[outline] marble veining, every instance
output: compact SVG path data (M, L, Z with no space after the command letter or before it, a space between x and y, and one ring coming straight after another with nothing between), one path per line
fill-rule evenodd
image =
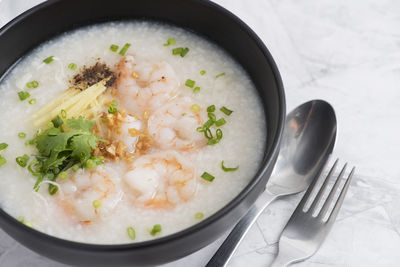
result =
M338 134L334 156L357 166L357 172L342 209L329 237L318 252L308 260L295 266L320 267L324 266L351 267L400 266L400 171L398 167L400 146L398 121L400 117L400 1L394 0L375 1L371 0L309 0L305 1L285 0L215 0L244 20L263 40L271 52L280 70L286 91L288 111L305 101L318 98L326 100L332 104L337 112ZM297 195L277 200L263 213L241 245L229 266L233 267L250 266L268 266L276 254L279 235L301 197ZM0 266L65 267L28 250L0 231ZM223 240L223 237L209 246L187 257L163 266L168 267L204 266ZM0 27L24 10L43 0L0 0Z

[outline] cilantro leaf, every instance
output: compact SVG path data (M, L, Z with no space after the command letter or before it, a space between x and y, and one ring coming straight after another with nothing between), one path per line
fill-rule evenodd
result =
M91 155L93 149L97 148L97 144L98 140L96 136L91 134L87 135L76 135L71 138L71 144L72 152L71 156L78 160L82 162L82 163L89 159Z
M67 127L72 130L80 131L85 132L91 132L92 127L95 125L95 122L90 120L85 120L81 115L78 119L72 118L67 120Z

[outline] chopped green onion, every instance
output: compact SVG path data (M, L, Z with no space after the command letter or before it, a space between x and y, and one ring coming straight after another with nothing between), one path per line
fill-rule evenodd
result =
M185 83L186 86L192 88L194 87L195 83L195 81L188 79L187 79Z
M30 97L30 93L25 91L20 91L19 93L18 91L18 96L21 101L22 101Z
M25 143L26 146L31 145L33 145L35 143L34 139L30 140L27 140Z
M177 48L176 48L172 50L172 54L175 55L181 54L183 50L183 48L181 47Z
M212 106L207 107L207 112L214 112L215 110L215 105L210 105Z
M216 131L216 135L218 140L221 140L223 136L222 130L221 129L217 129Z
M0 151L6 149L8 146L8 144L4 143L0 143Z
M117 108L115 106L111 105L109 105L108 108L108 113L111 114L115 114L117 112Z
M80 165L74 165L72 168L73 171L76 172L78 171L80 167L78 166Z
M215 78L216 78L226 75L225 71L224 73L221 73L215 76Z
M151 235L154 236L158 233L161 232L162 228L160 224L155 224L150 232Z
M219 127L223 125L226 124L226 120L223 118L220 119L216 121L215 120L215 124L218 128Z
M67 118L67 114L66 110L62 109L60 113L62 118L65 119Z
M111 105L115 107L119 106L118 105L118 104L117 100L112 100L112 101Z
M198 132L204 132L204 128L202 127L197 127L196 130Z
M58 186L57 185L49 184L48 191L50 195L54 195L58 190Z
M53 57L55 56L51 56L43 60L44 63L48 64L54 60Z
M214 123L214 120L210 120L212 119L209 120L203 124L203 128L206 129L210 128Z
M117 51L119 47L118 45L112 44L109 49L114 52L118 52Z
M181 53L180 52L181 57L184 57L189 51L189 47L188 49L187 47L183 49Z
M194 88L193 91L195 93L199 92L200 90L200 86L199 88L198 86Z
M212 138L210 139L209 137L208 144L209 145L214 145L218 143L219 143L223 136L222 130L221 129L217 129L216 132L216 138Z
M63 121L58 115L50 122L52 122L54 127L56 128L60 127L63 123Z
M213 139L213 136L211 130L209 128L205 128L204 133L205 137L210 140L211 139Z
M132 227L128 227L127 229L127 233L129 237L131 240L135 240L136 235L135 232L134 228Z
M190 108L193 112L196 112L200 111L201 108L200 107L198 104L193 104Z
M201 178L210 182L212 182L215 178L214 176L206 172L204 172L201 176Z
M53 122L49 121L48 121L46 125L48 128L53 128L54 126ZM53 135L53 134L52 133L52 135Z
M229 116L234 111L227 109L229 108L223 107L219 109L221 110L220 111Z
M37 88L39 86L39 82L37 81L32 81L30 82L29 82L25 85L29 88Z
M32 105L35 104L37 103L35 102L37 102L35 98L31 99L27 102Z
M204 70L200 71L201 76L202 75L205 75L207 73L205 72L207 71Z
M0 166L4 165L7 161L6 160L3 156L0 155Z
M40 170L41 166L39 161L35 160L36 161L32 161L28 166L28 171L32 173L35 176L39 176L40 174Z
M90 169L95 167L96 165L95 161L91 159L89 159L88 161L87 159L86 165L85 163L86 168Z
M208 118L211 120L216 121L216 117L214 113L210 112L208 112Z
M18 132L18 137L21 138L25 138L26 137L26 133L22 132L20 132L19 134Z
M40 174L40 175L37 179L33 188L36 192L39 190L41 182L44 180L44 175Z
M120 55L123 56L124 56L131 45L130 43L126 43L119 52Z
M201 220L204 216L205 215L201 212L198 212L194 215L195 219Z
M16 162L22 167L26 167L27 165L28 160L29 162L30 157L28 155L24 154L25 155L16 158Z
M59 173L58 176L59 179L64 180L68 178L69 176L68 172L64 171L63 171Z
M166 41L168 42L162 45L166 46L173 45L176 43L176 40L173 38L170 38Z
M68 69L72 70L76 70L77 66L78 65L74 63L70 63L68 66Z
M94 208L96 209L100 207L101 205L102 207L102 203L98 200L94 200L93 203L92 202Z
M221 162L221 167L223 171L227 172L236 171L239 167L239 166L231 168L225 167L224 165L224 161Z

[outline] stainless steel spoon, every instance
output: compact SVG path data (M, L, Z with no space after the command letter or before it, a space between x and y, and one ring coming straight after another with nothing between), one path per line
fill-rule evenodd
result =
M266 189L260 196L249 211L238 223L233 229L224 242L211 259L206 266L209 267L219 267L226 266L241 241L250 228L265 208L275 199L282 196L298 193L307 189L313 180L321 171L329 156L333 149L336 136L336 118L334 110L330 104L321 100L314 100L303 104L295 109L287 115L281 146L277 161L270 179L267 184Z

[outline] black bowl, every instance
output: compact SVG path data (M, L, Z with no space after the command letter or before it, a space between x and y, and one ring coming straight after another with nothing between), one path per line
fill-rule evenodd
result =
M285 103L283 87L279 73L270 53L254 32L238 18L225 9L209 1L189 0L144 0L140 1L112 0L50 0L27 11L9 23L0 30L0 76L4 77L18 60L41 43L61 33L86 25L113 20L136 19L147 19L176 25L190 30L208 39L223 48L239 62L249 74L257 89L264 107L267 124L267 136L265 152L257 173L246 188L235 198L218 212L194 226L174 234L154 240L132 244L116 245L97 245L73 242L53 237L23 225L0 209L0 226L11 236L30 249L55 260L69 264L89 266L136 265L148 265L164 263L183 257L198 250L214 241L242 217L264 189L277 157L285 118Z

